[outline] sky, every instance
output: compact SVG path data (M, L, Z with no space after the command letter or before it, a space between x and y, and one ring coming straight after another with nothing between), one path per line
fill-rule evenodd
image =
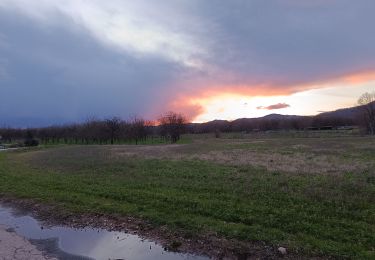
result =
M375 91L375 35L373 26L375 22L375 1L371 0L233 0L229 1L215 0L136 0L0 0L0 125L21 126L34 126L81 121L93 117L103 118L117 116L125 119L131 116L140 116L151 120L170 110L182 113L195 123L218 119L232 120L238 118L263 116L271 113L305 115L314 115L318 113L356 105L357 98L363 93Z

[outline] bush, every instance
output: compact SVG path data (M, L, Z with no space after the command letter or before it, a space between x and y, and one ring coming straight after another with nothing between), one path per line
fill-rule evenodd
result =
M24 142L17 142L15 143L14 143L7 145L7 148L17 148L24 147Z
M35 139L27 139L24 141L24 145L27 147L37 146L39 145L39 141Z

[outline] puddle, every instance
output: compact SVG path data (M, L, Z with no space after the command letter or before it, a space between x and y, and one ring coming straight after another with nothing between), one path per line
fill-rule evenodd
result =
M19 149L21 148L4 148L0 147L0 152L10 151Z
M110 259L143 260L176 260L180 259L189 260L203 260L209 258L188 254L184 254L165 251L163 247L153 242L142 239L137 235L120 232L112 232L101 229L93 229L89 228L83 229L76 229L58 226L50 228L43 228L37 220L29 216L16 214L12 209L0 206L0 223L6 226L20 235L28 239L39 247L53 252L63 259L91 259L106 260Z

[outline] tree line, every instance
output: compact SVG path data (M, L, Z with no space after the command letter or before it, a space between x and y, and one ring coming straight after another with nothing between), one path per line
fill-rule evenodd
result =
M183 115L171 112L161 116L157 122L148 121L138 117L134 117L129 120L123 120L117 117L114 117L102 120L96 119L89 119L80 124L71 124L67 125L25 129L5 128L0 128L0 134L2 142L6 143L10 143L22 140L26 146L30 146L37 145L39 142L43 144L144 144L165 142L177 143L183 133L199 134L200 133L215 133L218 137L220 132L249 132L287 130L306 130L331 128L358 125L363 117L359 110L351 116L333 116L330 114L322 114L315 116L292 116L272 115L261 118L244 119L240 119L232 121L216 120L205 123L189 123Z
M168 142L174 143L178 142L183 133L215 133L216 137L221 132L244 132L278 130L298 130L333 129L345 126L360 126L368 134L375 135L375 92L370 93L364 93L358 100L359 107L338 110L333 112L324 113L314 116L293 116L271 115L260 118L252 118L238 119L233 121L215 120L210 122L197 124L189 123L183 115L175 112L169 112L163 115L155 122L148 121L138 117L134 117L128 120L123 120L117 117L114 117L102 120L96 119L89 119L82 123L29 129L0 128L0 142L9 143L24 140L24 145L29 146L38 145L39 142L43 144L109 144L132 143L137 144L141 143Z
M0 128L0 136L3 143L11 143L24 140L24 145L29 146L38 145L39 142L43 144L110 144L133 143L135 144L157 142L169 142L174 143L178 142L181 136L184 132L187 121L185 117L181 114L170 112L161 116L157 122L153 122L145 120L139 117L134 117L129 120L124 120L118 117L114 117L102 120L98 119L89 119L82 123L36 128L21 129L11 128Z
M368 92L362 94L358 100L358 104L360 105L361 111L359 118L365 127L368 133L372 135L375 135L375 91L370 93Z

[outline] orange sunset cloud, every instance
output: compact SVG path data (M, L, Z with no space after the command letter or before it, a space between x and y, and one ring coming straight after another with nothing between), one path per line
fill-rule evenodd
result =
M189 93L179 94L175 100L168 105L172 110L183 111L193 122L201 122L216 119L235 119L238 117L255 117L265 115L267 110L264 104L286 104L283 100L287 98L288 100L301 99L299 93L306 93L310 91L316 95L316 99L306 98L306 103L298 107L293 108L288 105L282 106L278 106L280 112L288 112L294 114L316 114L319 109L312 109L314 102L317 106L324 107L320 110L326 110L355 105L356 100L360 94L368 89L371 90L371 86L365 85L375 80L375 73L366 71L342 76L324 81L318 79L316 82L297 85L284 86L272 85L261 85L249 86L245 85L215 86L206 86L200 92L198 89ZM351 88L354 93L350 101L345 101L331 107L326 105L322 106L322 101L318 98L325 99L318 93L324 93L324 89L334 89L338 92L342 92L344 87L346 91ZM261 107L265 107L264 111L259 111Z

